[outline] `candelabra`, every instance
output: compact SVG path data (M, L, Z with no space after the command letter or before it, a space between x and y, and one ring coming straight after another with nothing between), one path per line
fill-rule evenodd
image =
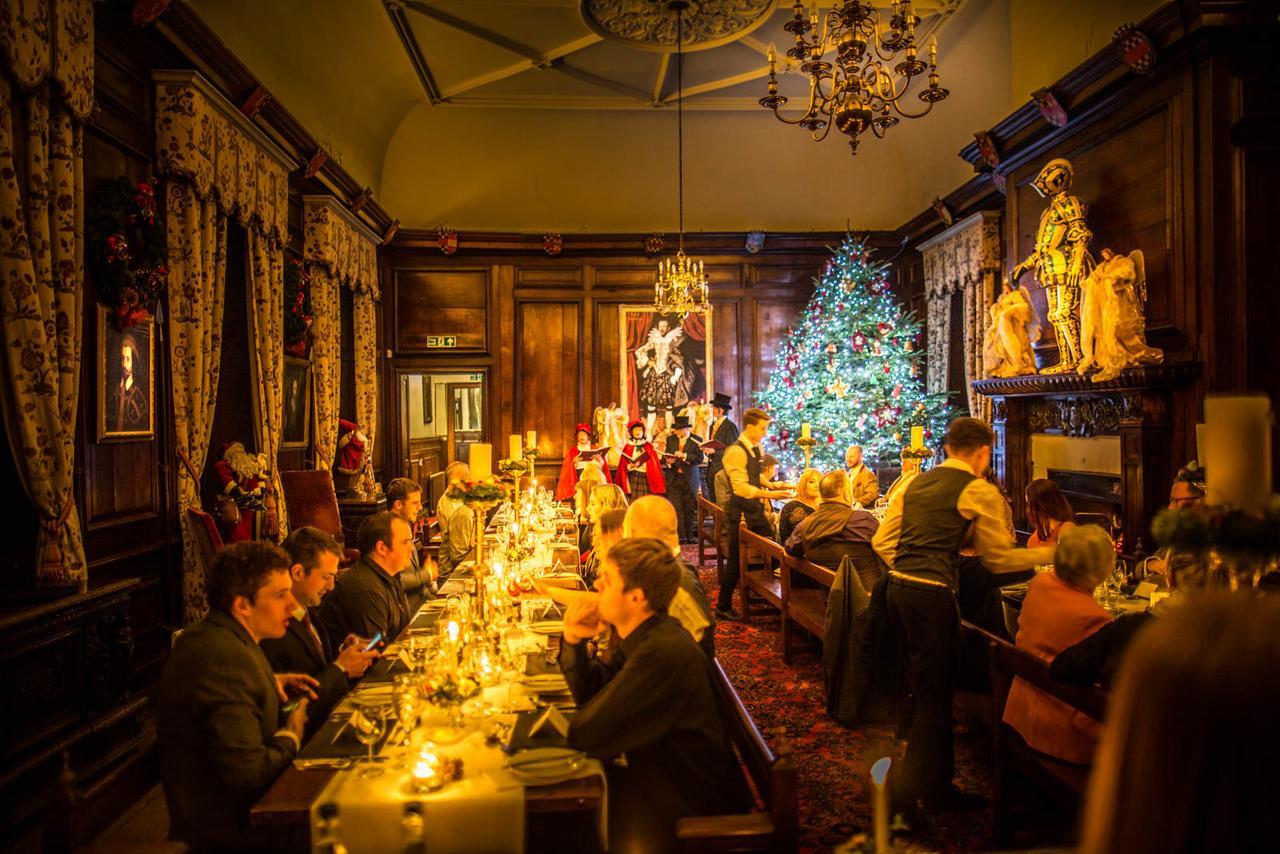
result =
M785 54L800 63L799 71L810 79L809 101L802 117L788 120L778 112L789 100L778 92L776 58L770 47L767 95L758 102L786 124L795 124L809 131L816 142L825 138L833 125L848 137L851 150L856 154L860 134L870 129L878 139L901 118L919 118L929 113L935 103L948 97L948 90L939 86L936 37L929 40L929 65L918 59L915 29L922 19L915 15L910 0L894 0L886 29L874 3L844 0L821 16L816 7L807 15L802 0L796 0L793 17L783 28L795 36L795 44ZM902 108L914 78L928 70L928 85L916 95L926 106L915 114ZM835 48L835 63L823 59L829 49ZM903 57L889 72L886 67L901 53Z
M807 470L810 466L811 456L813 448L817 445L817 441L812 438L800 438L795 441L796 446L800 448L804 454L805 458L805 463L804 468Z

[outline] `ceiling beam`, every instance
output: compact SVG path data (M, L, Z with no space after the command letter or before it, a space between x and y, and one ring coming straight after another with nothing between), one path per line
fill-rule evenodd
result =
M439 88L434 79L418 41L402 9L392 3L385 3L384 7L391 21L392 25L421 84L429 101L433 106L442 100Z
M482 74L464 81L441 93L442 99L447 100L475 89L519 74L535 68L551 68L555 61L603 41L601 36L592 33L557 47L541 55L541 61L528 59Z
M539 64L542 60L541 53L527 46L486 28L461 19L418 0L404 0L404 7L452 28L468 34Z
M660 60L655 83L652 95L652 101L655 105L661 102L662 91L668 69L670 58L670 54L664 51L660 56Z
M708 93L754 80L767 78L770 69L766 65L736 75L684 88L683 93L674 92L662 100L662 104L674 104L682 98L687 99L691 96Z
M569 65L560 59L551 64L551 68L574 79L614 91L637 99L645 104L649 104L649 93L624 84Z

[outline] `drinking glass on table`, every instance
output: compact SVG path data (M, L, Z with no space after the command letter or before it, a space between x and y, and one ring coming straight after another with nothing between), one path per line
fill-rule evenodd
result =
M365 701L357 703L350 722L360 743L366 746L368 751L365 768L361 772L362 777L374 777L382 774L384 769L375 763L373 748L385 733L388 708L380 702Z

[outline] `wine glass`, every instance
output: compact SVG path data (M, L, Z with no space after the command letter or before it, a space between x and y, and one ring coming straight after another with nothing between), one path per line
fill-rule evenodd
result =
M366 767L361 772L362 777L374 777L383 773L383 769L376 764L373 752L374 746L385 734L387 707L380 703L358 703L350 721L359 742L367 747Z

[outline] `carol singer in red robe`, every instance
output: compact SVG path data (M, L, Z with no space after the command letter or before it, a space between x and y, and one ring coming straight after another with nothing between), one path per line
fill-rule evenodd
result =
M646 439L644 422L639 419L634 419L628 425L629 442L620 449L621 453L614 482L632 499L648 494L665 494L666 486L658 455L652 444Z
M587 423L579 423L576 429L576 445L568 450L565 456L555 494L556 500L568 500L572 499L583 468L588 464L587 459L581 457L584 453L596 450L592 441L592 431ZM602 453L592 456L592 460L601 466L606 479L610 479L610 473L607 461Z

